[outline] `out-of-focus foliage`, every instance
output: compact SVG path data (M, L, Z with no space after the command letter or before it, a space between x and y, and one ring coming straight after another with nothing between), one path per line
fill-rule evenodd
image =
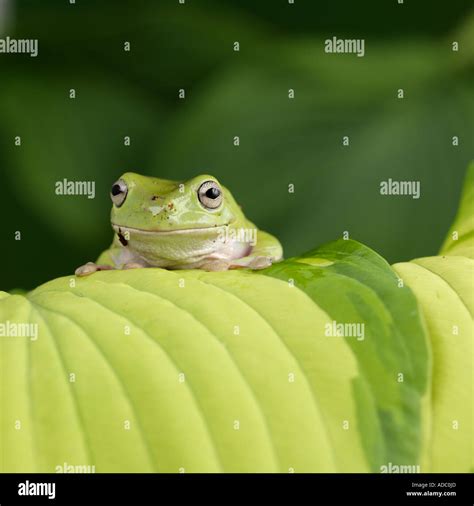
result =
M72 272L76 266L94 258L112 239L108 218L110 184L123 172L129 170L180 180L204 171L212 173L229 186L251 220L281 238L288 257L349 232L351 237L370 245L391 262L432 254L438 246L453 217L465 168L472 155L474 30L469 1L446 5L373 3L296 1L294 5L271 1L160 1L91 2L78 0L74 3L17 1L3 36L39 38L39 57L0 54L0 163L2 178L2 260L13 268L1 270L1 288L31 287L50 278ZM365 57L324 53L324 39L332 36L365 39ZM379 183L389 178L421 181L421 198L380 196ZM63 179L96 181L96 198L56 196L55 182ZM186 99L177 98L180 87L186 90ZM342 137L350 136L350 146L342 146ZM69 89L76 89L77 99L69 99ZM17 134L22 138L21 148L13 144ZM131 52L124 52L124 41L131 42ZM452 41L459 41L459 52L452 51ZM396 99L399 88L404 90L405 99ZM288 89L295 89L295 99L288 99ZM131 136L131 146L124 146L124 136ZM459 146L452 146L452 136L459 136ZM21 241L14 241L14 231L21 231ZM234 40L240 42L240 52L233 51ZM240 147L233 146L234 136L240 136ZM287 193L290 184L295 184L295 194Z
M474 241L472 240L474 236L474 161L469 166L464 185L460 206L454 222L449 232L441 249L441 253L446 255L465 256L474 259Z

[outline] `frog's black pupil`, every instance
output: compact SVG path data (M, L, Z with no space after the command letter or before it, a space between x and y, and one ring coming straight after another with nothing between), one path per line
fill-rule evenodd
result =
M111 193L114 196L116 196L123 192L122 191L121 186L119 184L115 184L112 186Z
M212 187L211 187L205 193L207 197L211 199L215 199L219 197L220 195L220 191L218 188Z

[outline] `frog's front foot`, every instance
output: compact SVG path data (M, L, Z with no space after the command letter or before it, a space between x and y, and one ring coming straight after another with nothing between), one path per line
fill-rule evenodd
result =
M138 262L130 262L123 265L122 269L133 269L144 268L147 266L143 264Z
M75 270L75 275L81 277L86 276L98 271L107 270L112 270L115 268L109 265L99 265L93 262L88 262L84 265L79 267Z
M211 272L225 271L229 269L230 265L228 261L222 260L218 260L214 259L203 263L199 266L199 268L206 271Z

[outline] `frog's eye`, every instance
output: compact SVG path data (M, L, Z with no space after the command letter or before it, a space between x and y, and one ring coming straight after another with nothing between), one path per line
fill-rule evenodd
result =
M113 203L116 207L120 207L124 202L126 198L128 190L126 183L120 179L115 182L112 186L110 195Z
M214 181L207 181L202 183L198 191L198 196L199 200L204 207L210 209L214 209L218 208L221 204L223 199L222 191L218 184Z

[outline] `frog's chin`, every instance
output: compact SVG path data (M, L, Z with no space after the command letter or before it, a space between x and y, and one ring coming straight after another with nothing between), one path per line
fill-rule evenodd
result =
M185 229L163 230L156 230L145 229L130 227L119 225L112 223L112 227L117 234L122 235L126 233L137 235L170 235L193 234L198 234L213 231L216 233L220 230L222 230L228 226L228 224L216 226L206 227L189 228Z
M227 234L229 227L225 225L187 229L178 229L166 231L141 229L112 224L116 235L114 243L117 247L119 242L124 249L150 266L169 268L185 268L182 266L196 266L208 260L241 258L249 253L251 246L235 237Z

